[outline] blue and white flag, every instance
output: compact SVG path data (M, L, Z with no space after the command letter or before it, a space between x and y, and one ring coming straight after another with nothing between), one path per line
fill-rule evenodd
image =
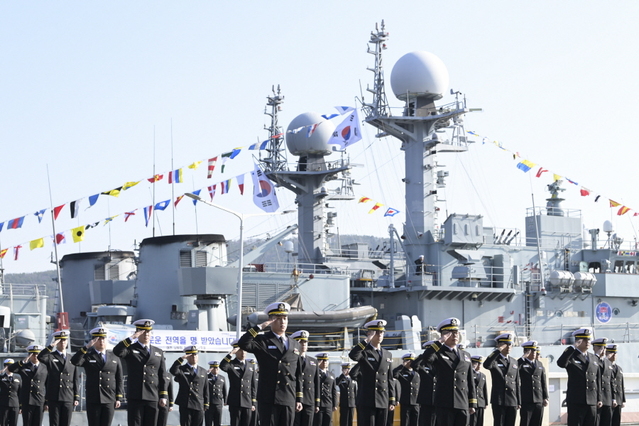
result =
M342 149L344 149L360 140L361 140L361 133L357 110L353 108L350 112L341 122L336 128L332 136L327 143L337 145Z
M257 206L266 212L274 212L279 209L279 205L273 183L267 178L262 170L256 164L254 169L251 173L254 189L254 196L253 201Z
M396 209L392 208L388 208L384 215L384 217L389 216L391 217L399 213L400 211Z
M162 211L164 210L169 206L170 202L170 200L164 200L166 201L159 202L153 207L155 208L153 209Z

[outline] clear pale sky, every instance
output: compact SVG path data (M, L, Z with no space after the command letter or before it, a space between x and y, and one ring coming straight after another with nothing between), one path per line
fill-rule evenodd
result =
M499 141L507 148L602 195L599 202L579 195L579 187L565 184L565 207L582 209L586 228L600 227L609 218L627 242L636 237L639 202L636 187L637 133L634 127L639 110L639 45L639 3L630 0L607 3L587 1L487 2L377 1L339 2L112 1L108 2L54 1L7 1L0 3L0 163L3 179L0 194L0 222L27 215L22 229L0 231L1 247L23 246L17 262L10 251L2 262L7 274L51 269L50 211L40 225L33 213L50 206L47 174L49 168L53 206L83 198L79 217L71 220L67 205L55 223L59 232L121 214L109 224L88 230L83 243L59 245L60 256L78 251L129 250L153 232L144 226L142 208L152 203L152 185L145 180L153 174L155 133L155 163L158 174L180 167L265 139L263 107L273 85L280 84L286 100L279 120L285 130L291 120L303 112L332 113L335 105L356 105L356 99L372 80L372 55L366 54L366 43L375 23L385 19L390 36L384 58L388 82L394 62L405 53L422 49L438 55L449 68L451 87L466 94L470 106L484 111L467 115L465 128ZM464 155L439 159L450 170L443 211L484 215L485 226L525 229L523 220L533 192L538 205L544 204L545 186L552 180L517 170L511 156L489 144L477 143ZM363 166L353 169L357 194L403 211L402 154L398 140L374 139L375 129L364 126L364 139L349 150L352 162ZM238 220L224 212L183 199L175 211L175 233L223 233L228 240L239 237ZM390 222L401 228L403 213L388 219L355 201L336 203L340 233L385 235ZM245 151L227 164L227 172L206 180L205 164L195 171L184 169L185 183L175 186L175 196L252 170L252 157ZM260 212L252 203L250 177L246 175L247 194L240 196L235 185L228 195L216 195L215 202L245 213ZM247 236L271 234L295 221L295 214L276 218L252 218L246 225ZM103 197L87 211L87 197L144 178L140 184L117 197ZM173 215L169 209L157 213L156 236L173 233ZM171 198L171 188L165 180L156 184L156 202ZM607 207L610 198L634 210L620 218ZM293 208L293 196L281 188L278 193L283 210ZM46 237L45 247L29 251L29 240ZM401 106L387 86L391 106ZM126 224L122 213L138 208Z

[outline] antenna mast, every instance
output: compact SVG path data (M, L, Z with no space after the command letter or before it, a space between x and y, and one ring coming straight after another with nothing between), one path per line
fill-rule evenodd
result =
M371 31L371 36L369 41L373 46L372 50L369 44L367 53L374 55L374 68L368 68L366 69L374 73L374 84L373 89L367 86L367 91L373 94L373 101L370 103L363 103L363 109L367 117L385 117L389 115L389 108L384 86L385 86L382 56L382 51L387 49L386 42L390 33L385 31L385 25L382 19L380 31L377 23L375 26L375 31Z
M262 159L260 154L260 160L264 165L264 172L268 174L274 172L287 170L287 164L286 151L283 146L284 140L282 129L278 121L278 115L285 97L281 95L279 84L276 91L274 85L272 88L273 96L267 96L267 105L264 114L271 117L271 121L270 126L264 128L270 133L267 145L268 158ZM270 112L268 108L270 106Z

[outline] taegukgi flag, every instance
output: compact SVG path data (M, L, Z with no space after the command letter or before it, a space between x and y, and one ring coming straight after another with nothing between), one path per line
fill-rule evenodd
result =
M266 212L274 212L279 209L279 205L273 183L267 178L262 170L256 164L254 169L251 173L253 181L254 191L254 195L253 199L255 204L260 208Z

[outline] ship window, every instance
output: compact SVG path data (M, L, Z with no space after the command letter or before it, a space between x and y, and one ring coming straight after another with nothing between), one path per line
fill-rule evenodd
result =
M105 280L106 278L106 274L105 265L96 265L94 268L94 280L98 281L101 280Z
M464 226L464 235L469 235L469 226L470 225L466 224Z
M601 271L601 264L598 262L592 262L588 264L588 272L593 273L600 273Z
M207 265L207 252L205 251L196 251L195 254L196 255L195 262L195 267L206 267Z
M457 228L457 224L455 223L453 223L453 234L456 235L457 235L458 231Z
M180 267L192 267L191 256L191 251L180 251Z
M621 260L617 260L616 262L615 260L613 272L616 273L624 273L624 262Z
M476 236L480 236L480 229L478 225L476 225L475 228L475 232Z
M635 262L633 261L627 261L626 264L626 270L625 272L629 274L637 274Z

